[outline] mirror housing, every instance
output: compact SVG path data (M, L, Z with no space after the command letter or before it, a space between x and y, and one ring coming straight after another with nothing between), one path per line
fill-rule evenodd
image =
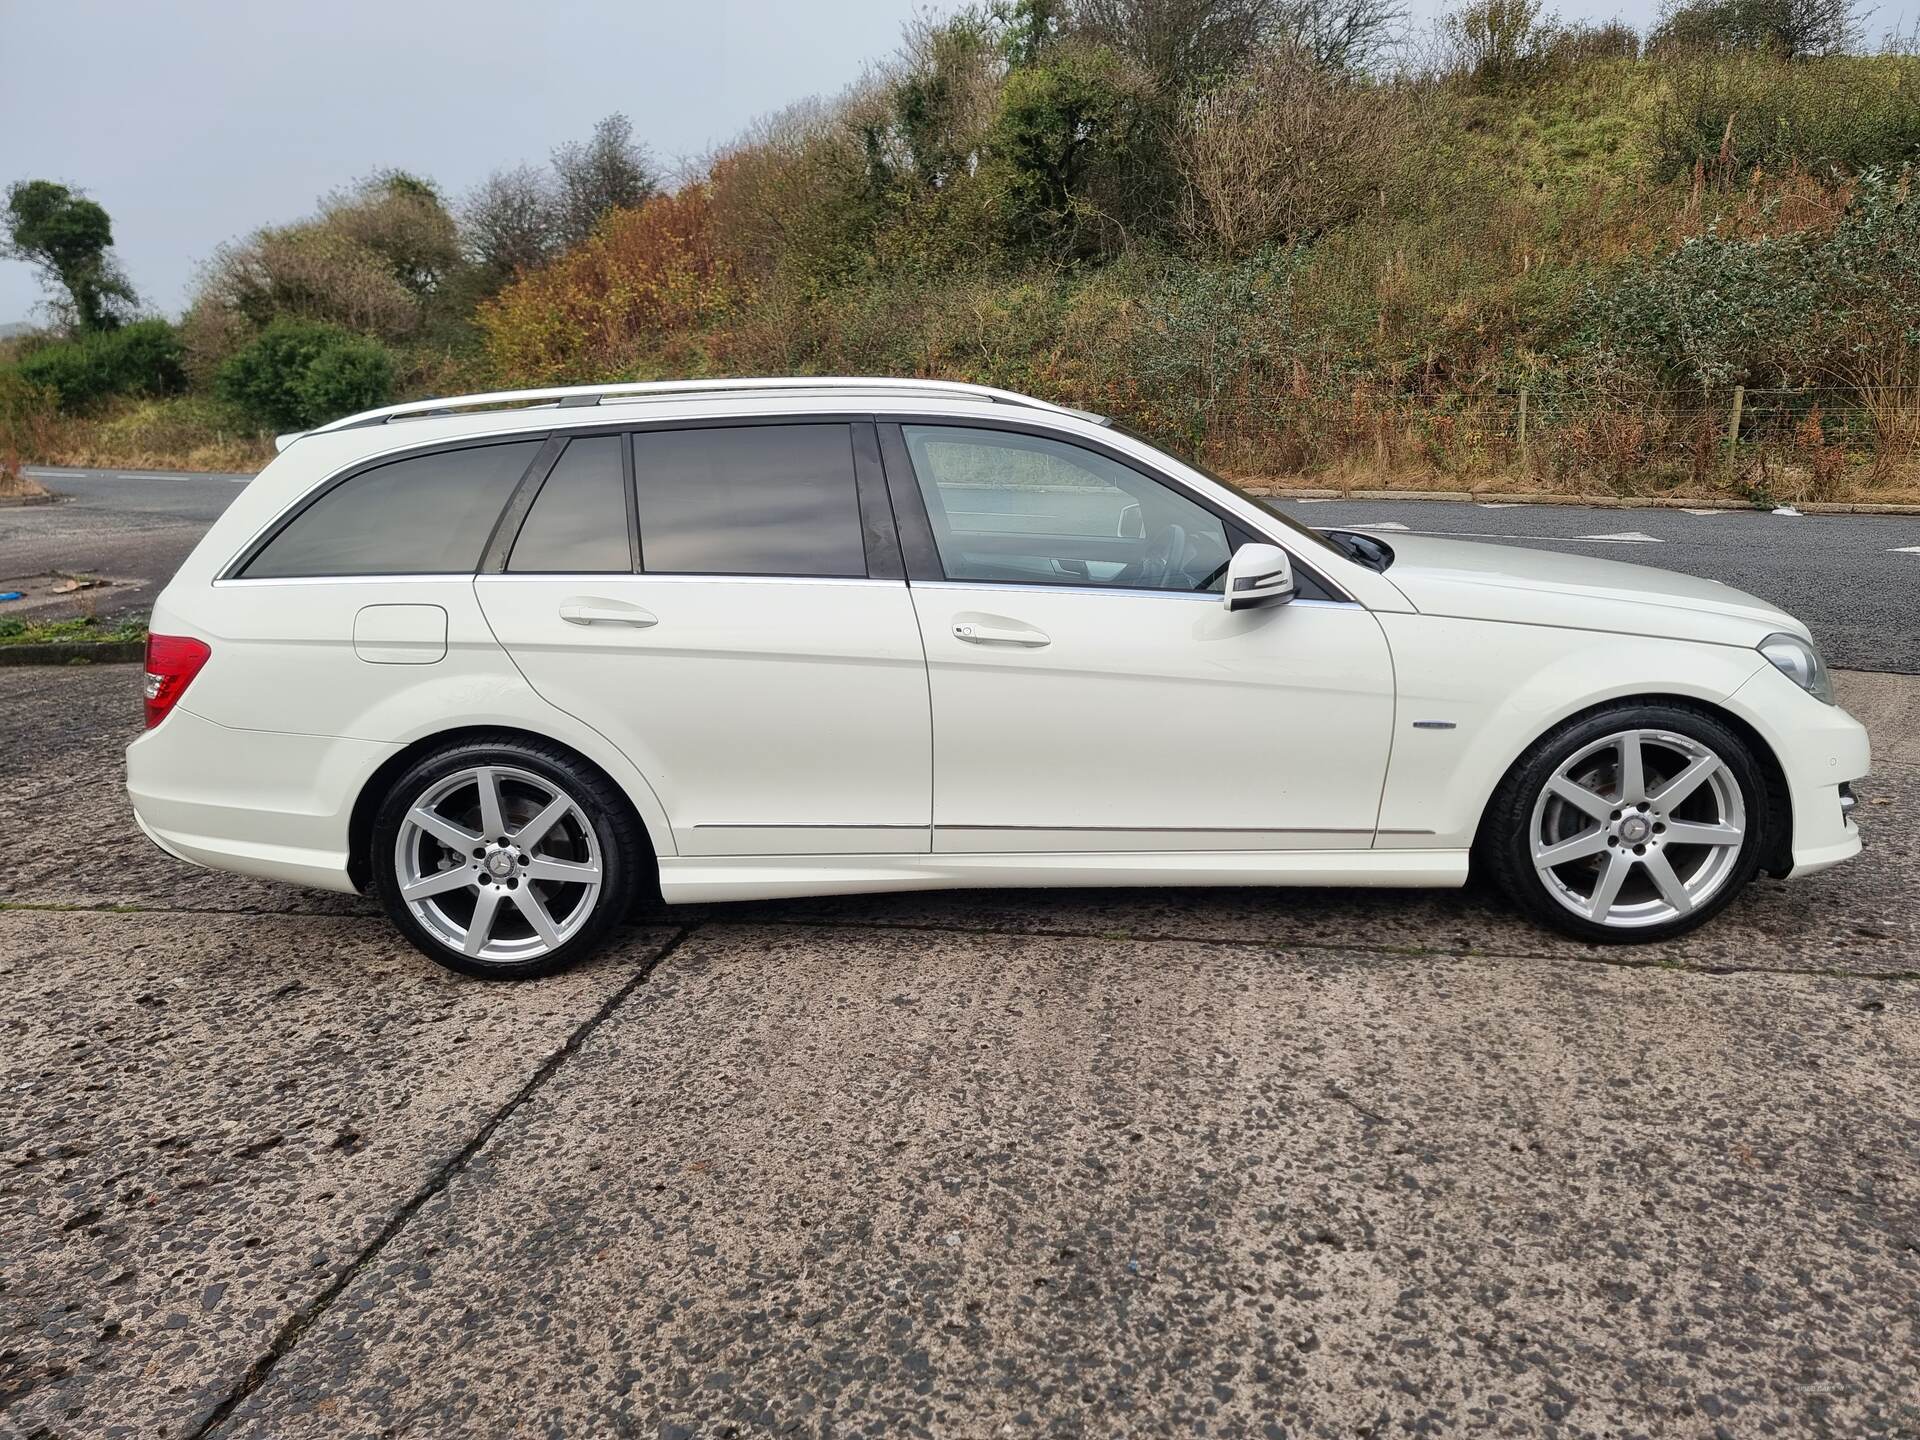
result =
M1226 572L1223 602L1229 612L1270 604L1286 603L1295 597L1295 585L1288 556L1284 550L1270 544L1254 543L1242 546L1233 553Z

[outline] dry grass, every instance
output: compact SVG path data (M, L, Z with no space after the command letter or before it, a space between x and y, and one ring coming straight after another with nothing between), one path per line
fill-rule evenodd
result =
M64 417L51 424L40 441L40 458L48 463L89 467L120 467L251 473L263 467L275 454L271 435L231 428L231 422L192 398L123 402L99 417Z
M1411 459L1381 467L1357 455L1323 467L1276 469L1221 467L1237 483L1251 488L1284 487L1326 489L1348 494L1358 491L1389 490L1409 493L1464 492L1491 497L1514 495L1698 501L1704 504L1739 506L1768 503L1920 504L1920 466L1876 480L1865 467L1827 486L1807 467L1779 466L1770 472L1764 492L1732 475L1703 481L1643 477L1628 486L1611 485L1583 473L1558 471L1548 473L1505 466L1442 469Z
M14 500L42 498L48 495L48 490L36 480L20 471L17 467L0 460L0 500Z

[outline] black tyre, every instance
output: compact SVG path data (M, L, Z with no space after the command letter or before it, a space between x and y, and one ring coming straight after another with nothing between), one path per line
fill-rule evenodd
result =
M1703 924L1732 901L1752 878L1768 848L1769 800L1762 771L1747 742L1712 713L1686 705L1623 703L1578 716L1538 742L1512 766L1490 804L1480 831L1478 858L1515 904L1532 918L1581 939L1603 943L1645 942L1670 938Z
M380 804L372 831L371 868L374 891L397 927L428 957L459 973L490 979L528 978L553 973L591 953L633 906L640 871L652 853L630 804L609 781L561 747L503 735L454 743L428 754L399 777Z

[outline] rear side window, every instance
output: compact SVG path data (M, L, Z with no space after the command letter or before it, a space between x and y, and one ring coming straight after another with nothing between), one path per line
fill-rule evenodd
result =
M537 441L466 448L406 458L363 472L334 487L294 517L247 565L242 573L249 578L410 574L453 574L474 572L499 513L543 442Z
M516 572L627 573L632 569L620 438L616 435L572 439L542 486L514 544L507 568Z
M643 570L653 573L825 576L865 576L867 571L858 503L850 426L843 424L797 424L640 432L632 436Z

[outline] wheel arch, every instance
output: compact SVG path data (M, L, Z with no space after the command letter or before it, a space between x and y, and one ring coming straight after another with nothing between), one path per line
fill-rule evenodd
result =
M643 807L637 804L627 786L589 755L563 740L521 727L499 724L470 724L437 731L414 739L381 762L361 786L350 813L348 831L348 876L359 893L370 893L372 832L381 801L398 778L424 755L449 744L496 740L536 744L564 749L575 761L601 778L627 807L641 835L646 838L649 854L642 859L643 869L652 869L652 879L642 878L642 887L657 895L660 839L654 832Z
M1700 712L1733 732L1747 745L1765 779L1766 808L1761 865L1766 872L1780 877L1792 868L1793 811L1785 770L1770 742L1745 718L1725 706L1696 696L1660 691L1613 696L1557 718L1542 731L1532 736L1512 757L1482 798L1472 850L1476 869L1486 845L1488 817L1507 780L1541 742L1561 730L1602 712L1644 705L1662 705Z

